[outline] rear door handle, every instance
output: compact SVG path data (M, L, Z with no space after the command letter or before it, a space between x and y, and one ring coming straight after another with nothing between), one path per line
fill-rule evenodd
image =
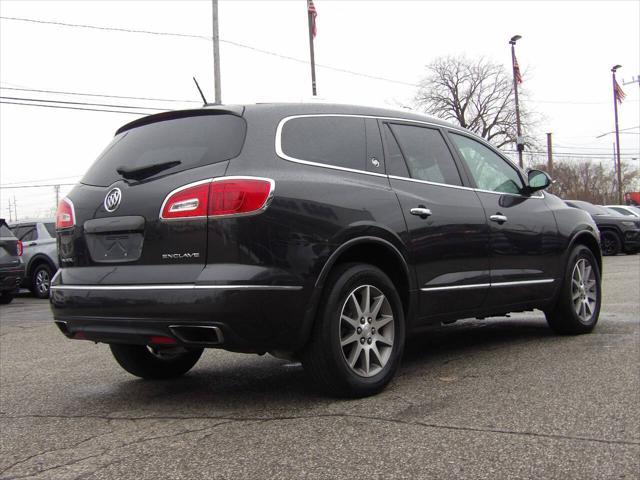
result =
M490 220L498 223L501 224L507 221L507 217L504 215L500 214L490 215Z
M413 215L419 216L423 219L425 219L430 216L432 215L432 214L431 210L422 206L418 207L415 207L410 209L410 213Z

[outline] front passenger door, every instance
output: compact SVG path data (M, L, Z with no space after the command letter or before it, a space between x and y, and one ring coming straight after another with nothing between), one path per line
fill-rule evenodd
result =
M450 131L449 136L457 148L463 164L476 187L490 225L490 241L491 285L486 304L490 308L497 306L509 306L546 299L554 295L561 268L561 255L555 218L547 206L541 191L531 195L523 194L524 182L518 169L488 146L468 136Z

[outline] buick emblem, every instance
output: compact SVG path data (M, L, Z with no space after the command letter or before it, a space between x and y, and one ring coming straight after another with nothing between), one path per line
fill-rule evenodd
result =
M115 211L119 207L121 200L122 196L122 192L119 188L115 188L110 190L105 197L104 202L104 207L106 211L111 212Z

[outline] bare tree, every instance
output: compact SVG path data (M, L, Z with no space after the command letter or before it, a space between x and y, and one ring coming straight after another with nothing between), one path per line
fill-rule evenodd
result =
M554 165L553 174L554 183L548 190L564 199L582 200L597 204L617 203L617 178L613 169L600 163L593 162L588 159L558 162ZM628 163L622 162L622 179L623 191L629 191L638 175L638 171L633 169ZM546 163L540 163L532 168L546 169Z
M516 142L516 117L512 78L503 66L491 62L483 58L470 60L462 56L454 57L439 57L427 67L429 74L421 82L415 101L422 110L432 115L455 123L476 133L499 148ZM533 123L530 113L521 104L520 113L522 129L525 139L525 144L533 144L532 139L526 136Z

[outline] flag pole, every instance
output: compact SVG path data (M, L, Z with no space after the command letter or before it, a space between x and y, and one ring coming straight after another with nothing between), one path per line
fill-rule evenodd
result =
M309 35L310 57L311 72L312 86L312 95L315 96L317 95L316 84L315 61L314 50L314 41L315 7L312 1L307 1L307 7L308 23Z
M619 136L618 113L618 108L617 106L619 97L617 91L616 70L621 67L621 65L617 65L611 68L612 75L613 93L614 106L615 126L616 163L618 190L618 204L623 205L622 183L620 149Z
M513 81L515 97L515 103L516 123L517 133L516 144L520 169L524 167L523 158L524 143L522 138L520 116L518 90L518 81L516 73L515 45L518 40L522 38L520 35L515 35L510 40L512 60Z

